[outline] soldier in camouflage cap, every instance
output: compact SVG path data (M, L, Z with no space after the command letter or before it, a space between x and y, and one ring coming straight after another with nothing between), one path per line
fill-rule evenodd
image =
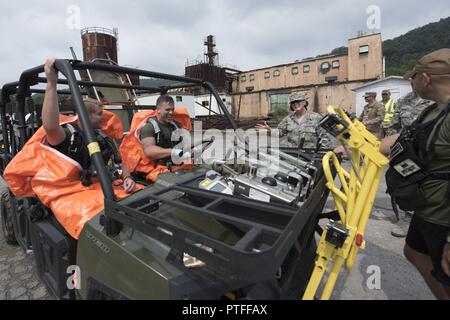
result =
M404 79L410 79L412 88L420 97L434 101L432 105L425 109L416 121L418 126L413 127L416 131L406 137L395 134L384 139L380 145L380 151L388 155L395 143L399 150L400 161L421 161L425 163L416 174L403 178L399 175L389 180L398 184L394 185L387 180L388 187L398 187L400 182L414 187L409 190L409 199L418 195L423 196L423 203L411 206L414 212L405 241L404 254L408 261L412 263L419 272L437 299L450 300L450 162L450 116L449 112L450 104L450 48L441 48L422 57L412 70L405 74Z
M313 112L308 113L307 111L308 103L304 95L299 93L292 93L289 97L290 108L293 113L284 118L279 124L278 127L280 133L280 137L287 136L287 147L298 147L304 149L315 150L318 146L320 150L327 150L332 149L335 145L334 138L323 129L319 127L319 123L322 118L320 114ZM257 129L272 129L265 121L264 124L255 125Z
M424 109L432 104L434 102L427 100L423 99L417 96L415 92L413 91L398 100L397 103L393 118L386 126L385 130L387 136L395 134L400 132L402 128L411 124L415 121Z
M376 99L376 92L365 92L364 98L367 103L364 108L362 113L358 119L366 126L367 130L374 134L380 140L383 136L382 128L381 126L384 119L385 113L385 108L383 104L379 103Z

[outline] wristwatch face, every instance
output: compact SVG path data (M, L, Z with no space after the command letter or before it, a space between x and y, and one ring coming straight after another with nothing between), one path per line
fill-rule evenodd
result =
M450 243L450 234L448 234L446 238L447 243Z

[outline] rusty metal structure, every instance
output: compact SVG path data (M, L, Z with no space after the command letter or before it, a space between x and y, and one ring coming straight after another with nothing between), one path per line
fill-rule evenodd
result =
M118 28L109 29L101 27L89 27L81 30L81 34L83 51L83 61L90 62L97 62L118 65ZM124 82L130 81L134 85L139 85L140 81L139 76L135 75L130 75L128 76L122 75L123 81ZM87 78L87 74L82 77Z
M223 68L205 63L201 63L203 64L198 64L186 67L185 71L187 77L199 79L203 79L210 82L220 91L224 91L226 88L226 81L225 83L226 77L225 71Z
M81 30L81 34L83 51L83 61L92 61L95 59L109 59L118 64L118 58L117 51L118 32L117 28L111 29L104 28L100 27L89 27Z
M204 54L204 61L199 61L187 62L185 69L185 75L190 78L203 79L213 84L219 91L226 92L231 91L231 82L229 83L227 68L224 68L219 65L219 52L215 49L216 45L215 37L212 35L208 35L204 40L204 44L206 47ZM200 87L192 92L195 94L202 94Z
M204 44L207 48L207 53L206 51L204 55L208 58L208 64L211 65L216 65L216 57L218 57L218 52L216 52L214 48L216 47L215 39L213 35L208 35L204 42Z

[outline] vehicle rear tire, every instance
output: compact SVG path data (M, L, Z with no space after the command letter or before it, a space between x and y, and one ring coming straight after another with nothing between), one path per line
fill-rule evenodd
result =
M13 226L13 221L16 208L15 204L10 194L9 190L1 190L0 201L0 210L2 230L6 243L10 245L18 245L15 234Z

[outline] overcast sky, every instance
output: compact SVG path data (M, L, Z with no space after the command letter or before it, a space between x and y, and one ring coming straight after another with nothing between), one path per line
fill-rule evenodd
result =
M288 63L307 57L330 52L333 48L347 45L347 39L356 36L358 30L381 32L383 40L390 39L422 25L450 16L450 7L446 1L439 0L415 1L364 1L358 0L338 1L250 0L155 0L139 1L127 0L94 1L60 0L12 1L0 0L0 84L18 80L21 71L42 64L47 57L71 58L69 47L73 46L78 57L82 59L82 47L79 27L93 27L118 28L119 38L119 64L167 73L182 74L187 60L203 59L203 39L210 34L215 36L221 64L235 67L243 71L272 65ZM381 15L377 20L377 7Z

